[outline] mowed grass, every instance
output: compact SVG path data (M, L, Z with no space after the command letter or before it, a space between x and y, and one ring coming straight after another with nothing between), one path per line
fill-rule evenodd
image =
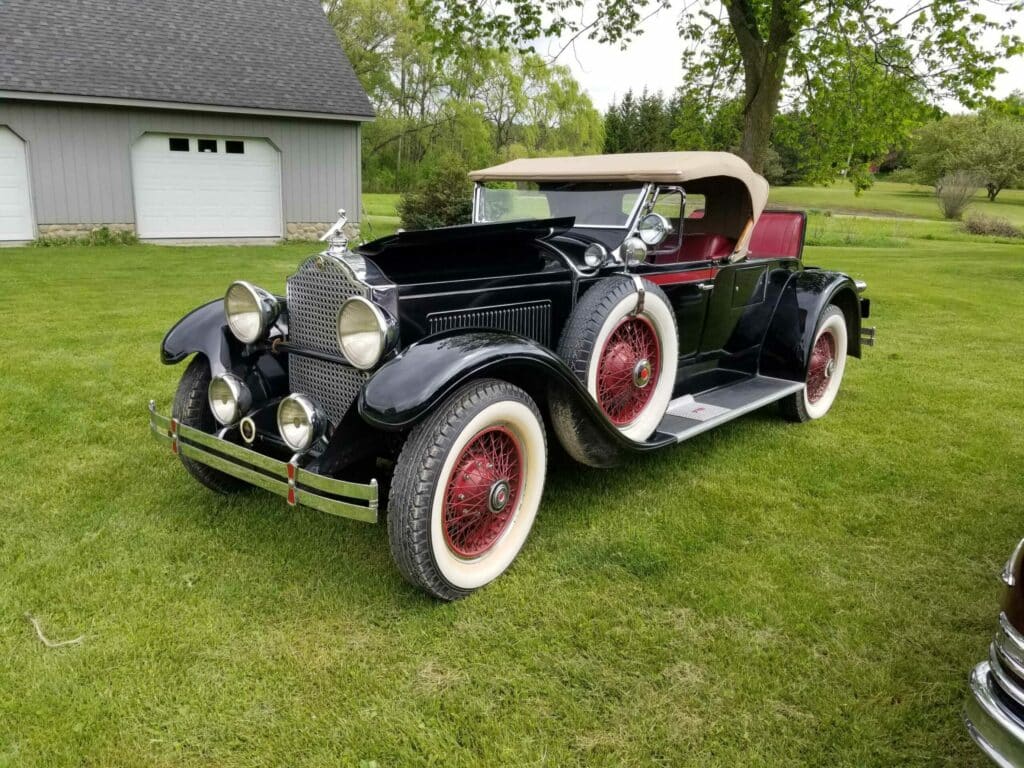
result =
M848 366L842 394L826 420L791 426L767 409L683 445L606 472L553 463L538 523L516 565L498 582L458 604L435 603L402 582L389 559L385 527L334 519L256 491L225 499L201 489L147 432L146 403L152 396L166 412L183 367L163 367L156 356L161 336L182 314L242 277L277 290L310 246L0 249L5 295L0 353L3 523L0 534L0 766L416 766L936 766L985 765L959 720L969 669L985 656L996 618L999 567L1024 529L1024 364L1024 247L995 243L955 243L905 238L900 248L811 247L806 261L846 271L869 282L879 345ZM52 641L84 636L80 644L49 650L38 640L25 614L34 615Z
M884 216L900 216L943 220L935 198L934 190L931 186L880 181L859 196L855 195L853 185L845 182L829 186L809 187L772 187L768 205L776 207L789 207L854 214L870 214ZM1024 190L1007 189L1000 192L995 201L989 203L983 190L977 193L968 210L1007 219L1018 226L1024 225Z

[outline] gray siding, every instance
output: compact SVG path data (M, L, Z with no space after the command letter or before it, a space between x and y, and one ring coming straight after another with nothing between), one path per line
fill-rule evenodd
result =
M333 222L339 207L345 208L354 222L360 219L360 136L358 123L249 116L5 100L0 100L0 125L7 125L27 142L34 210L37 224L92 223L135 223L131 167L132 143L146 132L268 139L281 151L284 222Z

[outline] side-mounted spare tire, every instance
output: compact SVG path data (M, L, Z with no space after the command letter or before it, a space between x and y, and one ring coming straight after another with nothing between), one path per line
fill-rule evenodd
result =
M673 310L663 290L648 281L641 281L642 296L634 279L623 274L599 281L586 292L573 311L563 331L557 351L618 431L633 441L645 441L661 422L672 396L678 363L678 334ZM576 461L593 466L609 466L615 463L616 450L587 420L568 393L555 386L550 395L553 426L564 448Z

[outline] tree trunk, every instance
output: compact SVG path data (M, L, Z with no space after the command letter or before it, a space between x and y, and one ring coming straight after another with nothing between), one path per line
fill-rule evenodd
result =
M764 170L768 155L773 121L778 109L788 56L788 47L766 52L764 63L757 70L753 77L747 76L746 81L745 106L743 114L743 130L740 150L740 154L751 166L754 171L760 173Z

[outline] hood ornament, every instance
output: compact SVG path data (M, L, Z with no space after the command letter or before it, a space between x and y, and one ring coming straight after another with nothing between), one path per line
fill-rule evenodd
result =
M321 237L319 241L328 242L328 253L334 255L338 255L347 251L348 239L344 231L344 228L348 221L346 213L344 209L339 209L338 212L339 217L335 224Z

